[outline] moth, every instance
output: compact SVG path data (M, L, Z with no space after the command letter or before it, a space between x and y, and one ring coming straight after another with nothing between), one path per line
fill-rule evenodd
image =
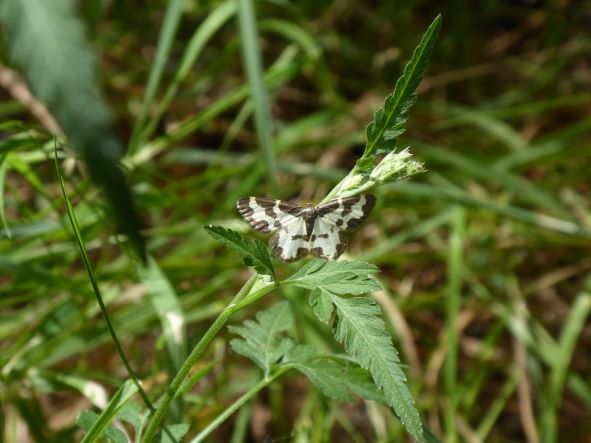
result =
M305 208L286 201L257 197L243 197L237 201L237 208L242 217L247 221L252 228L261 233L276 233L270 240L270 246L274 255L283 261L293 261L301 259L309 254L327 260L335 260L344 252L347 239L345 233L353 230L357 227L368 217L376 202L375 195L360 195L344 198L339 198L314 206L309 203Z

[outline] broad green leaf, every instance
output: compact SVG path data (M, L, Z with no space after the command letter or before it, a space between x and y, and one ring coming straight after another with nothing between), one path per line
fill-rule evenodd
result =
M88 443L98 441L118 412L138 391L137 387L130 379L121 386L113 396L104 410L93 423L82 440L82 443Z
M312 290L319 289L336 294L347 294L358 295L380 290L381 286L378 282L370 278L369 275L379 271L377 267L371 264L359 261L327 261L316 259L307 263L298 271L281 284L292 285Z
M338 401L352 401L354 398L353 394L356 394L366 399L381 402L385 402L383 395L369 377L367 371L361 368L345 364L342 362L326 358L322 359L317 358L293 364L293 367L307 376L310 380L324 395Z
M256 317L257 321L249 320L245 321L243 326L230 326L229 330L233 333L240 335L243 339L233 339L230 343L234 351L251 359L264 370L266 374L270 371L272 365L280 360L293 347L293 341L288 338L279 336L280 333L289 329L293 323L293 317L288 301L283 301L264 311L260 311Z
M416 101L416 90L421 81L436 41L441 24L441 15L438 15L430 25L414 52L410 62L406 65L403 75L397 80L394 92L386 97L383 107L374 114L374 120L367 126L366 131L367 144L362 158L382 153L386 153L394 149L396 145L396 140L405 130L409 111Z
M220 226L209 225L204 227L207 233L216 240L237 252L243 257L244 263L248 266L253 266L258 273L272 276L275 280L274 270L268 250L264 242L257 240L252 240L244 237L237 232Z
M138 262L137 270L138 274L148 293L153 307L157 315L162 326L163 335L174 367L177 371L187 355L187 347L185 325L186 324L185 317L176 292L169 280L152 256L148 255L145 267Z
M406 377L400 366L398 355L385 328L383 320L379 317L381 309L372 299L365 297L343 298L331 293L327 293L336 307L336 319L334 329L335 338L344 345L347 352L354 357L361 366L369 370L376 385L383 390L387 402L394 410L399 417L409 433L418 440L422 440L422 424L410 392L406 384Z
M329 295L324 293L320 289L316 289L310 294L309 302L313 309L313 311L320 321L326 324L330 321L334 308L332 301Z
M0 24L3 30L7 52L11 61L21 67L27 77L28 83L38 99L48 107L66 135L70 144L83 156L91 176L95 183L102 187L111 205L118 224L143 259L145 250L143 239L140 233L140 222L131 193L122 171L118 165L123 149L114 129L111 112L98 93L99 85L95 60L85 40L83 22L75 15L73 2L66 0L1 0L0 5Z

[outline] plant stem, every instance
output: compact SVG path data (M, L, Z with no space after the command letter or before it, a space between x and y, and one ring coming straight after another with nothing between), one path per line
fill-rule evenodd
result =
M180 389L183 382L190 370L201 356L209 344L220 330L234 313L261 297L279 285L274 283L257 290L251 294L250 292L260 276L255 272L239 291L229 305L222 311L191 352L180 368L166 391L159 404L156 411L149 420L143 441L147 443L153 440L159 425L162 421L170 404L177 394ZM250 295L248 304L238 303Z
M219 415L204 429L193 439L189 443L197 443L201 442L212 432L226 420L260 391L271 383L276 379L291 369L290 367L283 367L272 375L267 376L245 393Z

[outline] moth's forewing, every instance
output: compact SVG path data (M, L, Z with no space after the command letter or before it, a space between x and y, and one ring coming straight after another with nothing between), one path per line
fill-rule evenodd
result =
M278 200L259 197L243 197L238 200L236 205L238 210L241 215L250 226L257 231L263 233L267 233L275 231L279 229L283 226L293 222L295 218L299 216L301 208L288 202Z

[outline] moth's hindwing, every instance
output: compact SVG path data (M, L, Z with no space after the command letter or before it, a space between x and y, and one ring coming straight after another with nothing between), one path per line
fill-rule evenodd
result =
M270 246L274 255L280 259L288 262L298 260L306 256L310 251L310 243L306 225L303 217L296 217L291 223L287 223L281 226L276 234L270 239Z
M323 217L317 216L314 222L314 228L310 239L311 241L311 245L310 249L312 254L316 257L328 260L335 260L343 253L346 247L347 238L344 232L334 224L325 220Z

